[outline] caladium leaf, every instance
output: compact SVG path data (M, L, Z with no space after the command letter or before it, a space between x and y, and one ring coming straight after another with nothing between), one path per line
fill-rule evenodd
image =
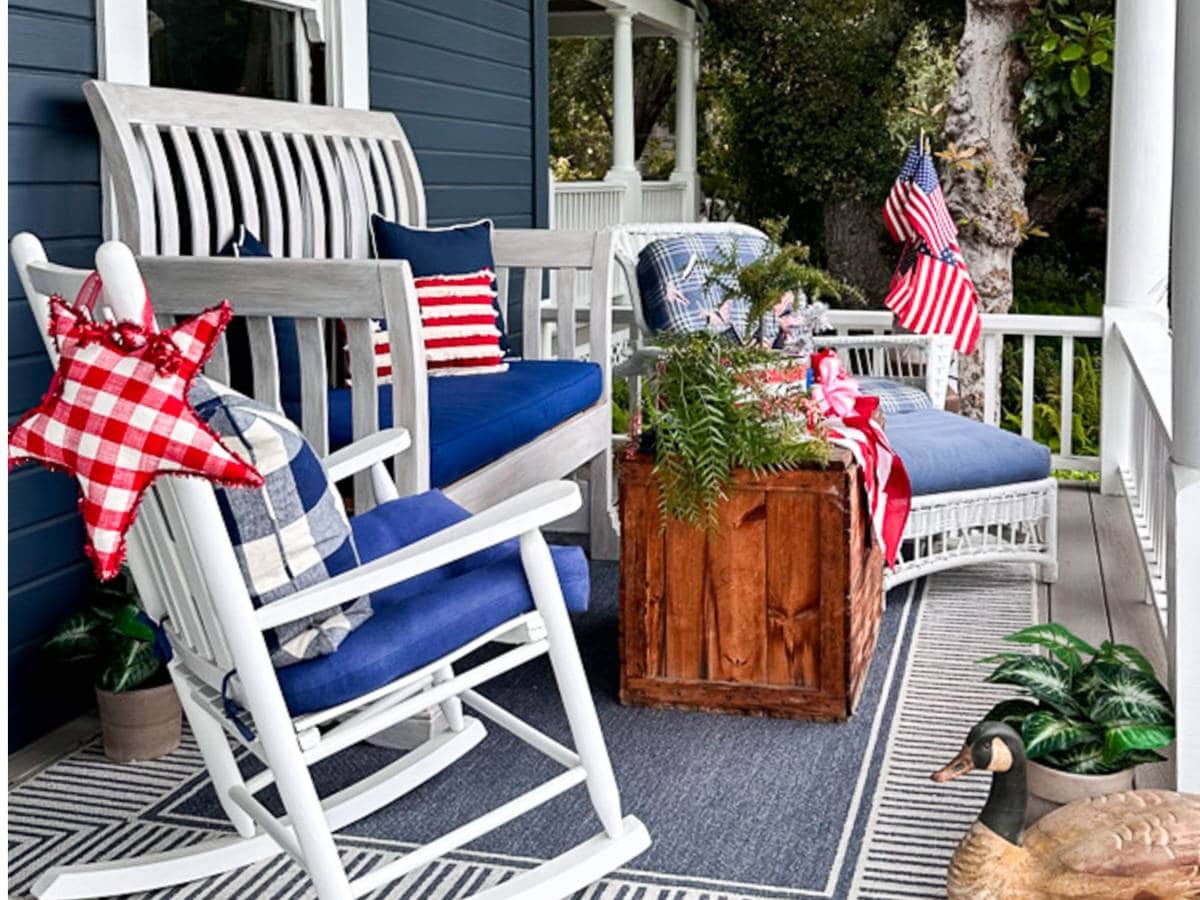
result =
M1081 744L1061 752L1049 754L1037 761L1059 770L1082 774L1108 774L1120 769L1113 768L1114 764L1105 761L1104 746L1101 742Z
M132 604L127 604L115 611L113 618L113 627L118 633L130 638L146 642L154 642L154 631L141 619L139 607Z
M1074 672L1079 671L1083 666L1083 655L1094 656L1099 652L1092 645L1080 638L1058 623L1045 623L1031 626L1006 636L1004 640L1008 642L1044 647Z
M1109 728L1105 733L1104 747L1106 759L1112 761L1131 751L1151 751L1168 745L1174 740L1175 730L1172 726L1154 725L1125 724Z
M1041 656L1028 655L1021 658L1002 662L985 680L994 683L1012 684L1022 687L1039 700L1068 716L1079 715L1083 712L1071 695L1071 672L1066 666Z
M1090 694L1090 716L1094 721L1105 724L1128 723L1159 725L1172 725L1174 720L1172 699L1160 683L1154 678L1136 670L1127 668L1104 667L1100 674L1100 683L1097 689Z
M1011 726L1019 732L1026 717L1032 713L1036 712L1040 709L1036 704L1026 700L1014 699L1000 702L996 705L984 716L984 720L1002 722Z
M1025 717L1022 726L1022 735L1027 756L1033 760L1050 753L1069 749L1082 744L1096 742L1101 733L1089 723L1059 716L1049 712L1037 711Z
M1124 644L1117 644L1106 640L1100 647L1097 659L1134 668L1148 675L1154 676L1154 670L1152 665L1140 651L1130 645Z
M1166 762L1168 758L1152 750L1139 749L1128 751L1117 756L1109 764L1115 772L1138 765L1147 763Z
M99 629L102 624L102 619L89 609L72 614L44 645L46 649L68 660L77 660L94 656L100 650Z
M139 640L127 638L120 638L114 649L108 664L101 673L100 682L101 686L115 693L136 689L150 679L160 668L161 662L155 654L151 645Z

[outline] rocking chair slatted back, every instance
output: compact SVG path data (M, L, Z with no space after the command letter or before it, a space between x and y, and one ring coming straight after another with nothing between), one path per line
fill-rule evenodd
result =
M276 257L365 258L369 255L369 217L372 212L409 225L425 225L424 189L413 152L396 118L389 114L93 81L84 84L84 93L96 119L115 181L120 238L141 254L208 256L218 252L241 223L254 232Z

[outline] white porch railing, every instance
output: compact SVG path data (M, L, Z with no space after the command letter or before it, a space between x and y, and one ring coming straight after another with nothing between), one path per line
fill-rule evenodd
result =
M993 425L1001 424L1000 391L1004 376L1003 346L1005 337L1020 336L1022 345L1020 382L1022 394L1020 418L1022 435L1034 438L1034 398L1045 386L1036 381L1035 352L1039 342L1059 342L1061 349L1060 355L1059 452L1052 456L1054 468L1093 471L1099 470L1099 457L1075 454L1073 446L1075 340L1082 338L1103 338L1103 323L1101 317L984 314L982 342L984 366L985 401L984 420ZM838 334L867 333L886 334L894 329L893 314L887 311L834 310L830 318Z
M688 214L684 207L688 186L682 181L643 181L642 186L642 211L641 222L691 222L696 216Z
M552 196L550 228L566 230L599 230L622 222L622 210L626 188L625 184L602 181L582 181L556 182L551 184Z
M1127 424L1118 438L1123 444L1116 449L1122 483L1140 542L1151 590L1165 629L1168 612L1168 594L1169 512L1173 497L1168 473L1171 466L1171 368L1172 340L1165 328L1148 323L1121 322L1114 325L1116 340L1109 345L1122 355L1121 366L1129 377L1128 408L1121 417Z

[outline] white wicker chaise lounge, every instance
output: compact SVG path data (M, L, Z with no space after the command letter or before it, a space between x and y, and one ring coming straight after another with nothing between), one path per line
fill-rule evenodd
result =
M1042 582L1057 580L1057 481L1051 476L1049 450L1023 437L943 410L954 352L950 340L944 336L868 334L817 339L820 346L836 348L846 367L870 391L880 391L887 419L887 435L908 469L914 494L899 561L893 570L885 572L885 589L946 569L997 561L1016 561L1037 563ZM646 320L637 274L639 252L655 240L672 236L721 234L762 238L762 231L738 223L658 223L615 226L613 230L613 253L626 281L635 327L632 356L614 370L614 377L629 378L631 405L640 401L640 379L658 353L650 341L654 332Z

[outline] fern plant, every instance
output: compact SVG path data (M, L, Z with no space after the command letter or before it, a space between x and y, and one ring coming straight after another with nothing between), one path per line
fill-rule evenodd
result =
M1005 637L1006 642L1044 648L1048 656L1018 652L999 653L979 662L997 665L986 681L1020 687L1024 696L997 704L984 718L1008 723L1022 735L1027 757L1055 769L1080 774L1108 774L1164 758L1157 751L1174 741L1174 714L1171 698L1154 674L1152 666L1135 647L1104 641L1098 649L1055 622L1028 627Z
M644 425L652 434L663 515L711 530L717 526L717 509L733 482L735 470L744 468L762 477L803 463L828 461L829 450L820 419L809 403L802 370L785 357L757 346L735 344L716 334L698 333L662 337L667 350L648 386ZM764 377L770 371L776 380Z
M68 618L44 646L59 660L87 671L95 684L102 689L116 693L130 691L163 679L165 670L154 646L154 632L141 616L134 581L126 569L111 581L95 585L91 591L88 605Z

